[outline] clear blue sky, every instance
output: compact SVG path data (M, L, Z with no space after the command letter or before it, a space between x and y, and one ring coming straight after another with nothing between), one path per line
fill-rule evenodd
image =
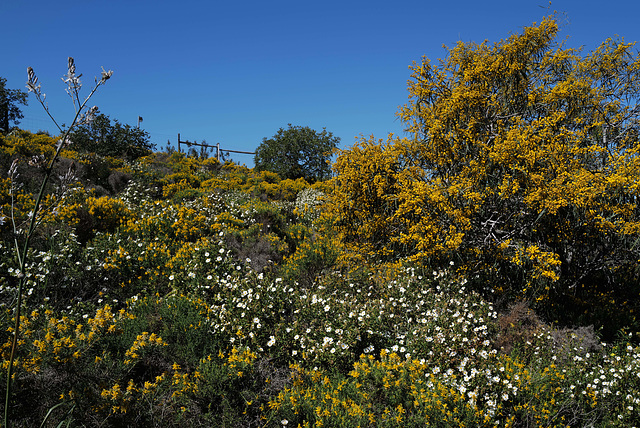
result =
M573 47L584 46L589 51L608 37L621 36L627 41L640 41L640 0L555 0L550 7L545 0L476 0L470 1L388 0L258 1L250 0L204 1L88 0L0 0L0 76L7 79L7 87L25 89L27 66L35 69L52 111L60 122L69 122L74 111L60 78L66 71L67 56L73 56L87 90L103 67L114 71L113 77L91 101L113 119L136 126L138 115L159 150L165 147L168 140L175 146L178 132L183 140L219 143L223 149L253 151L262 141L289 123L320 130L324 127L342 140L341 147L350 147L360 134L385 138L388 133L403 134L403 127L394 114L407 99L408 66L425 55L433 60L446 56L442 45L452 46L458 41L498 41L541 19L554 10L566 14L560 35ZM56 130L32 95L20 127L32 130ZM233 160L253 166L253 156L235 155Z

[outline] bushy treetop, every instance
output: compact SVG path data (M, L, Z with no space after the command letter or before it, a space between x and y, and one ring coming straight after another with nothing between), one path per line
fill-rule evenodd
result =
M19 124L19 119L23 119L23 114L17 104L27 105L27 94L25 91L14 89L10 89L6 88L6 79L1 77L0 78L0 132L8 132L10 128L9 124L11 120L15 125Z
M280 128L274 136L268 139L264 138L262 144L257 148L254 160L256 170L268 170L276 173L283 179L296 179L303 178L308 181L313 182L326 179L330 176L331 169L329 163L332 152L340 142L340 137L334 137L332 133L323 128L321 133L307 127L293 126L289 124L287 129Z
M154 146L149 140L149 134L143 130L126 124L122 124L115 119L113 125L110 119L107 115L99 114L89 123L85 123L77 126L71 134L70 139L72 142L72 149L82 152L92 152L104 156L119 157L129 159L135 159L150 154Z

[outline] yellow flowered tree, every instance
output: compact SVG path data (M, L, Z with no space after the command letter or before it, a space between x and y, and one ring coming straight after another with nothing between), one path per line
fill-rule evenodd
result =
M409 260L432 265L453 260L470 278L491 286L494 291L540 300L561 294L577 303L585 296L607 299L637 283L640 254L640 211L638 207L640 167L638 135L639 124L640 58L631 44L609 39L588 55L555 42L559 28L553 16L495 44L458 43L435 65L426 58L410 67L409 102L398 112L411 138L390 138L384 143L364 138L351 149L341 151L334 166L336 174L333 207L341 237L356 251L374 260Z

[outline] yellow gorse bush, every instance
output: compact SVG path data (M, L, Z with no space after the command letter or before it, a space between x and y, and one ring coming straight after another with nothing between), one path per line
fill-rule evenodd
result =
M58 365L79 363L82 358L86 358L95 343L100 340L107 334L117 334L117 325L121 320L129 319L132 315L123 310L114 314L110 305L106 305L97 309L94 316L86 318L86 322L82 323L64 315L60 317L50 310L34 310L27 316L22 316L22 323L24 327L21 342L28 349L29 353L14 360L14 365L20 367L29 373L39 372L43 363ZM3 365L6 369L8 363L8 354L12 343L8 341L2 345Z
M45 206L53 208L45 213L44 221L49 224L55 224L62 221L67 227L80 228L83 233L98 232L113 232L121 226L133 220L134 214L122 200L107 196L96 197L80 188L75 188L62 198L49 195L45 201Z
M449 50L446 58L435 64L425 58L412 66L408 103L398 111L412 138L388 138L386 142L363 138L352 148L340 151L336 160L332 208L340 237L354 252L373 260L408 260L421 263L445 264L455 256L459 269L471 278L482 272L482 278L498 278L508 292L525 298L547 299L552 295L583 287L592 295L598 287L633 282L640 251L635 243L640 236L639 192L640 156L636 125L640 112L636 106L639 99L640 57L633 52L633 44L608 40L589 55L554 43L558 28L554 18L549 18L495 44L459 43ZM517 288L524 278L525 286Z
M86 203L88 212L93 218L96 223L96 230L101 231L113 231L132 216L132 212L126 206L123 202L117 199L104 196L99 198L89 198Z
M57 139L44 134L35 134L25 130L18 130L6 135L0 133L0 153L9 157L27 159L37 155L43 155L47 158L52 157L55 151L55 146Z

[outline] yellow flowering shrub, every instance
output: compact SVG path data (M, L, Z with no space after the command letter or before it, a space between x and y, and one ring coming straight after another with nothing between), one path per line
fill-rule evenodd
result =
M124 364L126 365L133 364L140 356L141 352L146 348L153 346L167 346L167 344L163 342L162 338L154 333L149 334L149 333L145 331L137 336L136 339L132 345L125 353L125 357Z
M201 188L211 192L228 190L239 191L252 195L275 200L293 201L299 192L310 186L304 179L300 178L295 180L289 179L282 180L276 173L269 171L260 171L250 170L243 166L236 165L232 163L227 163L220 170L215 172L212 177L202 181Z
M264 195L271 199L293 201L301 190L310 186L303 178L294 179L287 179L281 180L277 173L269 171L253 171L249 177L246 184L242 188L243 191L259 196Z
M134 215L124 202L118 199L106 196L98 197L91 196L83 191L75 191L73 196L62 200L51 212L47 212L45 219L48 224L52 226L56 225L60 228L60 224L74 228L79 236L84 240L88 240L97 232L113 232L121 226L133 221Z
M204 213L190 207L180 206L177 210L176 218L171 227L176 238L182 241L194 241L210 232L208 225L208 218ZM214 225L213 229L217 229Z
M48 159L54 154L57 138L49 136L45 134L35 134L25 130L18 130L6 135L0 133L0 153L11 158L30 158L35 155L45 155Z
M399 225L395 224L394 213L398 205L398 193L402 190L397 186L398 174L402 168L398 154L391 138L385 142L371 138L363 138L350 149L339 151L334 169L338 174L333 180L335 188L331 208L336 218L336 226L347 246L356 252L378 260L393 257L396 251L401 252L403 248L397 248L397 241L402 238ZM425 236L424 241L434 240L435 236Z
M87 200L87 209L89 213L95 221L95 227L97 231L113 231L123 223L126 223L128 219L132 217L132 213L121 200L104 196L99 198L92 197Z
M598 49L585 55L576 50L564 48L554 41L559 27L551 17L504 40L493 44L459 43L448 50L446 58L434 64L426 58L414 64L408 88L410 101L398 112L411 138L389 138L386 143L363 139L351 149L339 151L335 166L333 208L340 237L355 251L373 260L406 260L427 264L443 264L454 258L459 269L485 284L489 279L510 295L542 300L563 295L578 307L601 292L614 289L624 294L623 305L632 305L633 295L637 300L637 264L640 257L640 212L638 207L640 164L640 143L637 136L640 61L631 44L607 39Z
M50 310L34 310L28 315L21 317L23 342L22 343L29 352L23 356L19 356L14 362L15 366L22 367L26 372L38 373L44 364L60 365L67 364L79 364L85 358L95 353L93 347L96 342L103 339L105 334L114 334L118 331L116 327L121 320L129 318L129 314L124 311L114 313L110 305L105 305L96 309L94 316L87 318L84 323L75 320L69 316L56 314ZM8 341L0 345L3 361L3 367L8 367L8 359L12 342Z
M192 187L188 182L184 179L177 182L168 184L163 187L163 197L168 198L172 197L179 192L184 191L188 189L192 189Z
M232 190L239 189L242 185L246 183L246 176L231 173L230 175L226 170L220 173L213 177L206 180L201 183L201 188L206 189L210 191L225 190Z
M11 230L12 224L11 220L12 215L17 225L21 225L26 219L27 214L33 209L34 203L32 195L20 188L12 187L10 178L0 178L0 230L7 231Z

